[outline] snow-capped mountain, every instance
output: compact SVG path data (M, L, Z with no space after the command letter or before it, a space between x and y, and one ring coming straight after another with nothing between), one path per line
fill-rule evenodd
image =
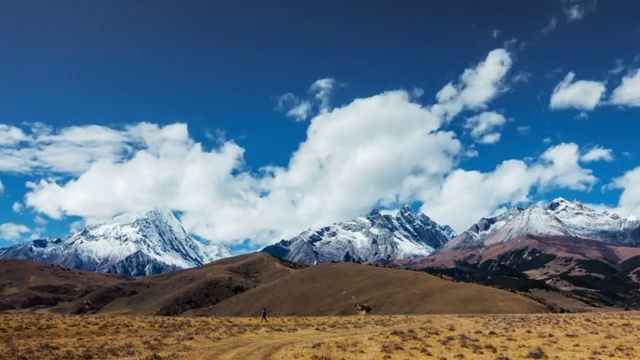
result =
M509 220L505 224L495 231L495 233L486 239L483 243L487 246L508 241L522 236L531 235L544 235L577 236L563 221L559 219L550 212L538 206L534 205L527 208Z
M262 251L290 261L309 264L336 261L368 261L423 257L432 253L437 248L455 236L455 232L448 226L441 226L422 213L414 213L409 206L404 206L396 216L382 214L377 210L371 211L368 216L359 217L353 220L336 224L318 229L310 229L289 240L283 240L262 250Z
M231 256L229 249L223 246L203 244L191 238L171 211L157 209L148 212L123 214L104 224L90 226L79 232L64 238L46 238L15 245L0 252L0 258L25 259L57 264L61 266L91 271L127 274L135 276L154 274L199 266L221 258Z
M576 236L592 239L615 245L622 245L635 247L640 244L640 223L637 218L633 216L623 219L619 215L606 212L599 212L594 209L587 206L576 200L570 202L562 198L557 198L548 204L545 209L566 224Z
M611 214L607 212L600 212L577 201L568 201L562 198L558 198L545 205L531 205L525 209L514 208L505 213L493 218L485 218L443 246L438 252L475 248L482 248L501 243L526 235L547 236L566 236L596 240L613 245L637 247L640 243L640 222L634 217L623 219L616 214Z
M525 209L518 207L514 207L508 211L497 216L488 218L483 218L477 223L442 246L438 250L439 252L458 249L474 248L482 246L484 240L492 235L515 216L521 213Z

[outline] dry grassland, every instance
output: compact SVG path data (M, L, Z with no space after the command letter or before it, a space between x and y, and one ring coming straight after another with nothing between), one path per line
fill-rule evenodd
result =
M608 313L521 315L442 315L290 318L274 318L265 324L254 318L154 317L94 316L0 315L0 359L24 360L33 359L213 359L415 359L628 359L640 359L640 314L633 312Z

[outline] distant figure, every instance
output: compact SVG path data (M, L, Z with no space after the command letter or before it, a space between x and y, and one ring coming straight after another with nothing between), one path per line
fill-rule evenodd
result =
M89 312L95 310L92 303L90 301L86 300L85 302L84 300L85 311Z
M262 315L261 323L262 321L267 322L268 322L266 313L267 315L266 308L263 308Z

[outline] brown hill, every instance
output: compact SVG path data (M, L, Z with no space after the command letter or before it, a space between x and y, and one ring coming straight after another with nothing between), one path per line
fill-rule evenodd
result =
M436 253L426 258L395 261L392 265L399 267L425 270L454 277L459 280L473 282L515 290L529 292L538 296L542 295L551 305L572 304L567 310L593 310L593 306L602 307L640 307L640 249L608 245L594 240L563 236L533 236L529 235L482 249L467 249Z
M176 315L190 309L210 306L246 290L290 274L296 266L292 264L283 262L263 253L256 253L224 259L196 268L153 276L133 278L129 276L87 272L70 269L24 260L0 260L0 311L44 311L56 313L77 313L86 311L84 301L90 301L97 312L115 314L158 315Z
M138 290L141 286L135 278L124 275L111 275L99 273L88 272L24 260L1 260L0 265L0 311L27 309L35 309L57 307L61 307L77 301L82 304L84 300L95 300L99 306L103 299L114 298ZM95 294L100 294L97 298Z
M206 308L235 295L256 287L286 276L295 271L292 265L280 261L267 254L261 253L253 253L220 260L197 268L146 277L140 280L150 285L148 289L132 296L116 300L103 308L100 312L114 314L159 315L177 315L194 308Z
M348 315L357 313L354 307L356 303L365 303L372 307L375 314L476 313L526 313L547 312L546 307L534 301L509 292L477 285L447 281L422 272L401 270L349 263L336 263L319 265L295 272L288 276L227 299L210 309L191 311L186 314L229 316L257 316L265 306L272 316Z

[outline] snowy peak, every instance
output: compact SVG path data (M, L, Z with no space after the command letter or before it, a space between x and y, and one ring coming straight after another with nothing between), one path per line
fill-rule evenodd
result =
M524 209L519 207L514 207L505 212L495 217L483 218L477 223L473 225L468 229L445 244L438 250L439 252L454 250L482 247L484 246L483 241L490 237L509 221L514 217L524 211Z
M554 235L575 236L574 232L561 220L544 209L535 205L527 208L512 218L483 243L487 246L508 241L522 236L531 235Z
M557 199L549 203L545 208L547 211L563 221L572 231L577 236L597 240L611 244L618 245L634 246L639 237L640 229L640 224L633 220L633 216L629 218L625 219L616 214L611 214L607 212L600 212L577 201L569 202L563 199Z
M560 211L594 211L594 210L584 205L578 200L568 201L563 198L556 198L544 207L547 210L559 212Z
M105 223L88 226L84 229L63 239L41 239L17 245L0 254L0 258L18 258L49 262L90 271L124 273L132 275L146 275L198 266L232 255L226 247L214 245L206 245L195 240L187 233L173 213L166 209L155 209L147 212L122 214Z
M563 198L557 198L547 204L529 206L525 209L514 208L496 217L482 219L476 224L440 248L439 252L464 249L483 248L495 244L509 241L526 235L547 236L567 236L595 240L614 245L635 247L640 244L640 223L634 217L623 219L616 214L598 211L577 200L569 201Z
M454 231L448 226L441 226L422 213L416 213L409 206L405 205L399 211L396 216L384 215L379 211L374 209L367 216L321 228L308 230L289 240L283 240L276 244L267 247L261 251L292 261L312 264L318 262L345 261L370 261L384 259L394 259L420 257L428 255L455 235Z

